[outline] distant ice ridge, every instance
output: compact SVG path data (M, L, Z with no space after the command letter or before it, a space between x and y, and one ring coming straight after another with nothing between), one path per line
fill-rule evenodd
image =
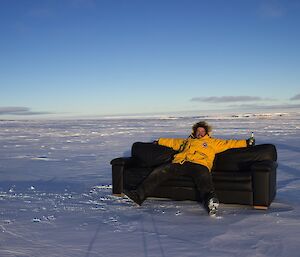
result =
M189 114L183 115L179 113L180 114L171 114L173 115L165 114L152 114L154 115L149 114L141 115L142 114L136 115L128 115L110 116L100 117L100 119L109 119L115 120L130 119L149 119L170 120L175 120L184 118L184 119L188 118L211 119L216 119L245 118L267 118L278 117L289 116L293 115L296 116L300 116L300 112L292 112L294 113L288 112L246 112L242 113L232 112L223 112L225 113L219 112L220 113L214 112L208 112L207 114L203 115L193 115Z

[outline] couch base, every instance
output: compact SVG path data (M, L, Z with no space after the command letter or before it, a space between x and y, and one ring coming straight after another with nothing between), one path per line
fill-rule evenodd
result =
M253 205L254 209L259 210L267 210L268 208L268 206L261 206L255 205L254 207Z
M196 188L186 187L173 187L161 186L154 191L149 197L160 198L166 198L180 201L185 200L189 200L201 202L203 200L199 198L199 194ZM218 191L217 189L216 193L220 202L226 204L232 204L249 205L253 206L253 192L249 191Z
M187 197L185 194L180 200L177 196L177 198L173 198L169 196L166 192L165 196L162 196L162 191L160 191L158 196L157 194L157 196L154 194L147 198L149 199L160 200L164 200L183 201L196 201L200 202L200 199L196 200L196 199L197 198L192 196L194 195L191 191L190 194L192 197ZM258 210L260 210L264 211L268 210L269 206L266 206L252 205L248 203L240 203L232 202L234 203L228 202L220 201L221 204L230 204L244 206L249 206L249 205L253 207L253 209ZM114 196L119 197L123 197L127 196L123 193L119 194L113 194Z
M233 204L249 205L253 205L253 192L251 191L224 191L216 190L216 193L219 199L220 203Z

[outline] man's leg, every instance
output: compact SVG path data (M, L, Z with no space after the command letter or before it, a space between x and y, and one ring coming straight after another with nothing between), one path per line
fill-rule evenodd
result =
M200 194L200 199L204 200L205 195L209 193L214 191L214 186L213 184L211 175L207 167L206 167L202 165L189 162L185 162L182 166L182 169L178 171L182 174L179 175L187 176L191 177L193 180Z
M139 205L143 205L142 204L147 197L151 195L151 194L160 184L169 179L173 177L178 175L176 171L179 164L174 164L170 163L158 167L154 169L144 181L138 186L136 190L134 190L128 191L124 190L124 193L131 199Z
M200 194L200 198L205 208L211 216L216 214L219 203L217 196L216 196L211 174L208 169L208 168L202 165L188 162L187 162L182 165L184 166L183 167L182 172L184 172L183 176L184 175L192 177Z

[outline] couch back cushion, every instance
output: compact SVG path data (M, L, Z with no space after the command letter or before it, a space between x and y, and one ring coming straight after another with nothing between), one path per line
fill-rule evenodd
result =
M258 161L277 161L277 154L276 147L272 144L263 144L257 145L252 147L244 148L229 149L229 150L223 152L216 155L213 166L212 171L232 171L247 170L252 163Z
M174 154L178 153L172 149L171 148L152 143L136 142L132 145L131 153L132 157L134 157L140 161L144 165L149 166L147 167L152 167L160 165L164 163L170 162L173 158Z

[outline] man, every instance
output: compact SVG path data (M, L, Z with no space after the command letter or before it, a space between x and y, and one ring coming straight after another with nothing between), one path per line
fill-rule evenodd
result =
M190 136L186 139L168 138L161 138L154 143L172 148L178 152L174 157L173 162L154 169L152 173L138 186L136 190L128 191L123 191L127 196L139 205L141 205L148 196L163 182L177 176L187 176L192 178L199 192L203 204L209 215L216 215L219 202L214 189L211 174L211 170L213 163L216 154L232 148L240 148L254 145L255 141L253 137L246 140L228 140L218 139L210 137L211 128L204 120L193 125L192 132Z

